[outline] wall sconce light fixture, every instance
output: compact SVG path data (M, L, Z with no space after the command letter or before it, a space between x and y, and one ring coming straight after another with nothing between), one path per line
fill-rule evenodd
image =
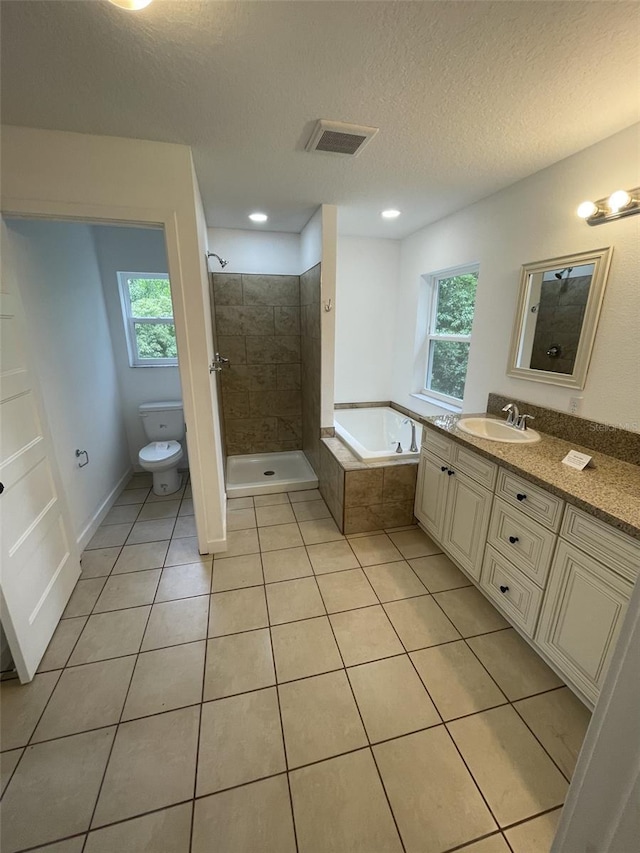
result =
M615 191L607 198L600 199L595 202L585 201L579 205L576 212L579 217L585 220L588 224L593 226L634 214L640 213L640 187L628 191L620 190Z

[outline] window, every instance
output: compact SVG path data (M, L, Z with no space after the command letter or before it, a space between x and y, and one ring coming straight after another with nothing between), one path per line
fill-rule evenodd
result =
M162 366L177 366L177 351L169 277L165 274L154 274L119 272L118 277L130 364L133 367Z
M431 298L427 335L427 360L424 393L444 402L458 406L463 402L478 277L478 267L465 267L430 276Z

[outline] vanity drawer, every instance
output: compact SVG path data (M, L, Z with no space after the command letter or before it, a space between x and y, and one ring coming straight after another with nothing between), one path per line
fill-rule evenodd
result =
M560 535L586 553L602 562L605 566L634 583L640 571L640 542L605 523L572 506L568 505Z
M564 506L564 502L559 498L532 484L528 481L504 469L500 469L498 475L496 494L510 504L540 523L554 531L558 530Z
M544 587L548 574L556 538L555 534L500 498L494 500L489 530L488 541L492 546L539 586Z
M490 545L487 544L480 582L481 587L491 599L495 601L512 622L518 625L528 636L533 637L541 607L543 593L532 580L520 571Z
M460 445L454 444L451 464L457 470L465 474L489 490L493 491L496 479L498 468L496 464L489 461L484 458Z
M422 433L422 446L438 456L444 461L450 461L452 457L453 446L453 442L443 435L428 427L424 427Z

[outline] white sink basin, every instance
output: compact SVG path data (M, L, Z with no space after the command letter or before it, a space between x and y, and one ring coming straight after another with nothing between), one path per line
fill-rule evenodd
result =
M457 426L460 430L474 436L497 442L510 443L534 443L541 440L540 434L533 430L518 430L502 421L490 418L478 417L464 418L457 422Z

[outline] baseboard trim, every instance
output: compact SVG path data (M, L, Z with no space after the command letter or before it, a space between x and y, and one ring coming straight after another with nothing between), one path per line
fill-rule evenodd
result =
M93 536L115 502L117 498L130 478L133 472L130 466L121 477L116 485L107 496L101 504L98 509L84 529L77 538L77 544L80 555Z

